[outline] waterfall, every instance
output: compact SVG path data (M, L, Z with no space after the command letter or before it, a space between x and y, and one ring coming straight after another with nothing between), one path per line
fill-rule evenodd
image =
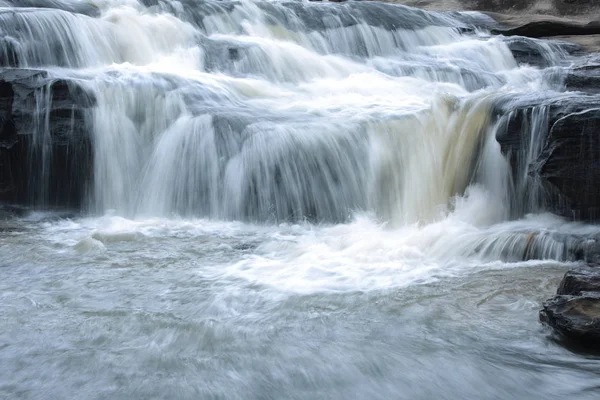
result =
M495 210L486 211L494 221L533 210L540 202L526 175L527 166L540 151L538 134L544 130L544 108L534 109L522 124L531 133L526 153L518 155L521 167L515 176L494 139L513 116L508 109L499 119L494 110L508 97L525 96L532 91L560 90L560 83L549 78L541 69L517 63L506 39L488 34L494 22L480 13L427 12L403 6L380 3L328 3L189 0L173 1L107 0L87 3L41 0L17 9L12 3L0 4L0 65L44 70L46 82L65 82L95 100L93 106L71 118L72 125L85 127L90 150L83 144L60 152L56 131L51 125L53 101L36 95L38 127L31 132L33 168L41 171L35 185L37 204L48 203L48 185L75 172L87 182L72 189L95 212L114 210L123 215L195 215L220 219L346 221L353 213L364 211L396 224L435 221L454 207L456 196L464 195L473 184L492 194ZM566 55L550 46L541 46L547 59L559 63ZM70 106L73 113L79 112L77 101Z

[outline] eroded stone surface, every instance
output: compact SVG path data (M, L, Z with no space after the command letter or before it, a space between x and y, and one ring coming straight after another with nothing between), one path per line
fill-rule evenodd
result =
M594 292L583 292L581 296L558 295L544 303L543 308L540 312L540 320L553 328L560 334L566 338L578 341L583 344L594 346L600 345L600 293Z
M581 269L569 271L566 273L561 282L557 292L558 295L580 295L585 292L600 292L600 267L592 268L587 267Z

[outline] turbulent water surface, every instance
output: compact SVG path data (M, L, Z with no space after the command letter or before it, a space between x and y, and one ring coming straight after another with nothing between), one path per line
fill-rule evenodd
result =
M543 212L534 182L514 178L495 138L504 116L495 116L494 105L531 96L563 96L562 72L573 60L559 43L533 41L547 68L517 63L509 48L509 39L488 34L495 22L478 13L436 13L374 2L344 3L99 0L93 3L48 1L0 2L1 55L17 59L20 68L43 68L54 78L75 81L93 95L97 103L85 117L91 137L93 170L83 213L44 212L43 199L33 214L0 221L0 397L32 399L67 398L390 399L596 399L600 388L600 358L574 353L559 346L536 320L541 301L550 296L570 264L564 235L583 237L600 234L598 227L566 222ZM545 123L543 107L533 113L527 164L536 156L536 127ZM44 160L53 156L44 145L48 134L42 128L36 135ZM33 182L43 194L45 180Z

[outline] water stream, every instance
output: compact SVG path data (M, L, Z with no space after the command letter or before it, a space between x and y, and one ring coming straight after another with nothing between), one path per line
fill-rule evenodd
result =
M562 95L561 69L573 62L560 43L535 41L548 65L545 69L516 62L505 37L489 35L494 21L479 13L437 13L377 2L324 3L181 0L97 0L98 15L75 12L87 2L37 1L18 6L0 1L0 54L13 54L21 68L43 68L51 77L75 82L94 96L96 104L85 116L93 158L92 175L82 214L45 211L43 198L31 215L0 221L0 397L31 399L66 398L327 399L596 399L600 388L600 358L579 355L558 345L536 320L541 301L551 295L570 262L567 237L584 238L600 234L599 227L565 221L545 213L526 174L515 180L495 138L504 116L494 116L493 106L504 99ZM547 114L542 106L532 112L523 170L536 157ZM34 135L43 166L52 163L50 132L42 126ZM44 194L48 173L31 184ZM39 98L41 119L50 100Z

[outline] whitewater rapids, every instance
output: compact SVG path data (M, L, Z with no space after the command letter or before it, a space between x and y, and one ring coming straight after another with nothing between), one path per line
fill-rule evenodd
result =
M0 398L216 398L233 399L302 398L520 399L596 398L598 359L583 359L553 344L536 321L537 310L572 261L570 244L600 235L599 227L568 222L545 212L526 176L516 182L495 138L502 121L493 109L499 100L562 93L562 70L572 59L558 42L532 41L548 65L547 69L516 62L506 37L489 35L495 23L481 13L431 12L376 2L329 3L171 0L33 1L20 4L0 1L0 56L17 59L19 67L47 70L51 77L73 81L91 93L96 103L85 116L93 153L93 170L83 212L46 211L42 200L28 216L0 221L0 322ZM50 132L40 128L33 143L41 149L43 167L51 164ZM542 108L535 113L526 165L537 156L536 135L546 118ZM31 183L42 194L48 184L44 179ZM43 120L48 99L36 99Z

